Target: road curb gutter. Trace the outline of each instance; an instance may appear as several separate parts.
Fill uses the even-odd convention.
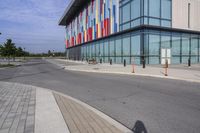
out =
[[[130,75],[135,76],[133,75],[138,76],[152,77],[166,79],[171,79],[184,81],[191,82],[200,83],[200,80],[196,80],[188,79],[180,78],[169,76],[151,75],[153,74],[144,74],[132,73],[118,72],[113,72],[103,71],[89,70],[84,70],[76,69],[66,68],[65,66],[65,70],[74,71],[84,72],[97,73],[113,74]]]

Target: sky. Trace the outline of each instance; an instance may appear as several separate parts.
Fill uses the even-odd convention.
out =
[[[61,26],[58,26],[58,22],[67,6],[70,0],[0,0],[0,31],[3,35],[0,35],[0,44],[2,44],[8,39],[12,39],[14,43],[15,43],[17,47],[21,46],[23,48],[32,53],[38,53],[47,52],[48,50],[60,52],[65,52],[65,27]]]

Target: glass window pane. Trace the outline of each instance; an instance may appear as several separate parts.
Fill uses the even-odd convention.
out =
[[[122,12],[123,10],[122,16],[123,20],[121,21],[124,23],[128,21],[130,21],[130,3],[126,4],[126,5],[122,7]]]
[[[131,3],[131,19],[134,19],[140,17],[140,6],[141,8],[140,4],[140,0],[133,0]]]
[[[172,55],[176,55],[180,56],[180,48],[181,42],[180,37],[172,37]]]
[[[110,56],[115,56],[114,41],[113,39],[111,42],[110,40]]]
[[[137,19],[131,22],[131,27],[135,27],[140,25],[141,21],[140,23],[140,19],[141,18]]]
[[[140,35],[135,35],[137,36],[132,36],[131,39],[131,55],[134,56],[140,56]]]
[[[148,16],[148,0],[144,0],[144,16]]]
[[[160,36],[158,35],[149,35],[149,55],[158,55],[159,57],[159,51],[160,47],[159,49],[160,45]]]
[[[91,46],[91,51],[92,55],[91,53],[93,59],[94,56],[95,58],[95,48],[93,43]]]
[[[161,0],[161,17],[167,19],[171,19],[171,0]]]
[[[161,26],[167,27],[171,27],[171,21],[166,20],[162,20],[161,22]]]
[[[170,45],[170,36],[166,36],[162,35],[161,38],[161,48],[171,48]]]
[[[104,55],[104,46],[102,42],[100,42],[100,55],[98,56],[103,57]]]
[[[99,57],[100,52],[99,49],[99,43],[96,43],[96,48],[95,46],[96,50],[96,57]]]
[[[196,38],[192,38],[191,41],[191,55],[198,55],[198,39]]]
[[[109,47],[107,40],[105,43],[104,41],[104,47],[105,53],[104,51],[104,56],[109,56],[109,51],[108,53]]]
[[[116,57],[116,62],[117,64],[121,64],[122,62],[122,57]]]
[[[125,30],[130,28],[130,23],[127,23],[122,26],[122,30]]]
[[[149,25],[161,26],[160,25],[160,19],[149,18]]]
[[[130,37],[128,36],[129,37],[124,37],[123,40],[123,56],[130,56]]]
[[[183,37],[182,40],[182,55],[189,55],[189,45],[190,41],[189,43],[189,38],[187,38]]]
[[[160,0],[149,0],[149,16],[156,17],[160,18]]]
[[[191,62],[193,63],[197,63],[198,61],[198,39],[196,38],[192,38],[191,41]]]
[[[117,39],[116,42],[116,56],[121,56],[122,55],[121,46],[121,39]]]
[[[177,36],[176,38],[176,36],[172,36],[172,50],[171,48],[172,54],[172,64],[179,64],[180,62],[180,57],[181,59],[180,55],[181,51],[180,52],[181,46],[181,38]]]

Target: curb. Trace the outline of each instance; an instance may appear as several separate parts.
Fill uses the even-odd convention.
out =
[[[180,78],[169,76],[152,75],[150,74],[141,74],[131,73],[119,72],[115,72],[101,71],[91,70],[87,70],[73,69],[64,67],[65,70],[81,72],[97,73],[111,74],[115,74],[128,75],[135,76],[133,75],[137,76],[152,77],[166,79],[170,79],[184,81],[198,83],[200,83],[200,80],[196,80],[188,79]]]

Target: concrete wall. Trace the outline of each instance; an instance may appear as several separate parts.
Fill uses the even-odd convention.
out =
[[[175,28],[187,29],[191,30],[200,31],[200,0],[172,0],[172,27]],[[190,28],[188,28],[188,3],[190,3],[191,4],[190,9]]]

